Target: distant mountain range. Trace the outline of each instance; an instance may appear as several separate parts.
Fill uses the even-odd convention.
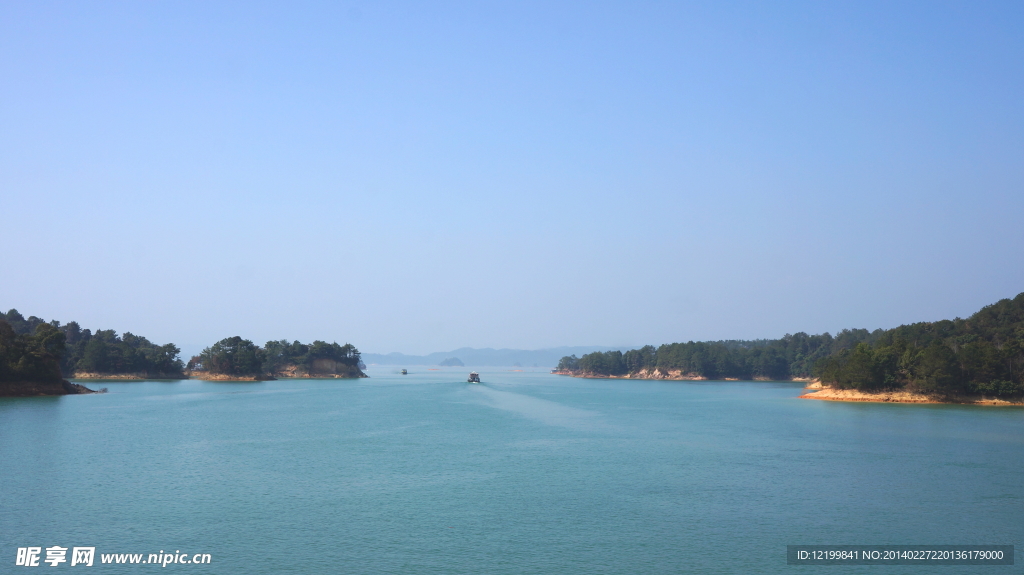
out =
[[[396,352],[386,354],[362,353],[362,360],[367,365],[438,365],[450,358],[457,358],[467,366],[534,367],[554,368],[562,357],[572,355],[580,356],[597,351],[601,352],[619,350],[625,348],[587,346],[564,346],[560,347],[536,350],[502,349],[485,348],[481,349],[467,347],[445,352],[437,352],[422,356],[404,354]]]

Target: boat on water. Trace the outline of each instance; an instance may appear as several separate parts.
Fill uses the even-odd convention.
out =
[[[467,382],[472,383],[480,383],[480,378],[478,373],[476,372],[471,372],[468,377],[468,378]]]
[[[407,369],[402,369],[401,372],[402,375],[407,375]]]

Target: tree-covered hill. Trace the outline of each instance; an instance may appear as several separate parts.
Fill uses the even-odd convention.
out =
[[[310,344],[304,344],[298,341],[289,342],[285,340],[269,341],[262,347],[256,346],[252,341],[236,336],[221,340],[190,360],[187,367],[190,371],[220,376],[230,376],[251,378],[274,377],[316,377],[320,376],[353,378],[366,376],[361,370],[361,353],[351,344],[340,345],[317,340]]]
[[[41,323],[35,326],[34,333],[17,333],[7,321],[0,319],[0,396],[64,395],[68,394],[91,393],[92,391],[82,386],[64,380],[60,369],[60,360],[65,351],[65,335],[49,323]]]
[[[103,376],[133,375],[151,378],[184,378],[183,364],[179,357],[180,349],[173,344],[158,345],[141,336],[126,332],[119,336],[114,330],[98,330],[82,329],[78,323],[73,321],[63,325],[58,321],[48,321],[32,316],[26,319],[14,308],[5,314],[0,311],[0,320],[9,325],[14,333],[24,335],[34,334],[43,325],[49,326],[64,336],[64,347],[59,359],[60,370],[65,377],[73,377],[77,374]]]
[[[774,340],[694,342],[647,346],[622,353],[618,351],[563,357],[558,366],[560,371],[585,376],[661,377],[672,372],[688,377],[786,380],[796,378],[819,377],[824,385],[865,390],[904,389],[943,396],[981,394],[1005,397],[1024,395],[1024,292],[1011,299],[1005,299],[982,309],[968,318],[917,323],[886,330],[844,330],[834,337],[829,334],[813,335],[799,333]]]
[[[65,335],[48,323],[40,323],[32,334],[16,332],[9,322],[0,319],[0,381],[9,382],[19,381],[32,382],[60,382],[63,378],[60,366],[60,360],[65,350]]]

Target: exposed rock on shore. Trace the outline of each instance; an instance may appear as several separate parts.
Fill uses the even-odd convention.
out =
[[[71,378],[78,380],[118,380],[135,381],[159,379],[168,380],[175,380],[188,379],[188,377],[182,373],[124,373],[116,374],[106,373],[84,372],[74,372]]]
[[[208,381],[250,381],[248,382],[261,381],[276,380],[276,378],[267,375],[253,376],[245,376],[226,374],[215,374],[199,371],[186,372],[190,379],[196,379]]]
[[[707,380],[707,378],[693,373],[684,373],[680,370],[669,370],[664,372],[658,369],[651,370],[643,369],[641,371],[620,376],[616,375],[606,375],[580,371],[556,370],[551,372],[560,375],[568,375],[574,377],[601,379],[642,379],[665,380],[683,380],[696,381]]]
[[[189,378],[211,381],[262,381],[284,379],[343,379],[364,378],[369,377],[357,367],[328,359],[316,359],[312,365],[312,369],[308,371],[294,364],[288,364],[270,374],[244,376],[224,374],[213,374],[203,371],[192,371],[186,372]]]
[[[824,387],[819,386],[821,391],[804,394],[799,398],[832,401],[862,402],[901,403],[936,404],[943,403],[981,405],[1014,406],[1024,406],[1024,401],[1019,400],[1011,401],[995,398],[989,398],[982,396],[964,396],[947,398],[932,396],[900,390],[890,391],[868,392],[850,389],[835,389]]]
[[[582,371],[564,370],[551,370],[552,374],[584,378],[603,379],[637,379],[660,380],[695,381],[706,381],[710,379],[695,373],[685,373],[680,370],[671,370],[663,371],[657,368],[652,370],[648,369],[643,369],[637,372],[623,375],[606,375]],[[816,379],[798,377],[786,380],[777,380],[764,377],[754,377],[753,381],[780,381],[809,382],[808,389],[821,386]],[[740,381],[740,379],[727,377],[718,379],[714,381]]]
[[[302,370],[298,365],[290,364],[285,366],[274,373],[274,378],[286,378],[323,379],[336,378],[340,379],[345,378],[364,378],[369,377],[357,367],[332,360],[326,359],[318,359],[313,362],[312,369],[309,371]]]
[[[43,396],[100,393],[84,386],[70,382],[65,380],[50,382],[0,382],[0,396],[12,397]]]

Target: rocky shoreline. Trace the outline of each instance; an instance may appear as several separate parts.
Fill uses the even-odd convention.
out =
[[[95,391],[79,384],[73,383],[66,380],[62,380],[58,382],[0,382],[0,397],[18,397],[49,396],[103,393],[104,390]]]
[[[650,370],[644,369],[638,372],[622,375],[608,375],[566,370],[551,370],[552,374],[591,379],[632,379],[655,380],[688,381],[709,381],[709,378],[693,373],[685,373],[680,370],[674,370],[662,371],[658,369]],[[762,377],[755,377],[752,381],[779,381],[810,382],[817,381],[810,378],[794,378],[786,380],[774,380]],[[740,381],[740,378],[721,378],[713,381]]]
[[[810,378],[794,378],[787,381],[808,383],[805,388],[808,392],[798,397],[802,399],[811,399],[827,401],[888,403],[981,405],[996,406],[1024,406],[1024,400],[1010,400],[981,396],[964,396],[948,398],[932,396],[901,390],[893,390],[874,392],[868,392],[850,389],[833,389],[822,384],[819,380]],[[658,370],[643,370],[639,372],[620,376],[613,376],[563,370],[551,370],[553,374],[595,379],[637,379],[695,381],[707,381],[706,377],[686,373],[676,370],[665,372]],[[765,378],[754,378],[755,381],[770,381]],[[737,381],[730,378],[724,378],[720,381]]]
[[[333,373],[311,374],[291,368],[276,372],[272,375],[267,374],[256,376],[241,376],[225,374],[212,374],[201,371],[194,371],[186,372],[187,378],[207,381],[238,382],[272,381],[277,380],[304,379],[355,379],[369,377],[359,369],[344,373]]]
[[[194,372],[187,372],[188,379],[194,379],[206,381],[241,382],[271,381],[278,379],[270,376],[241,376],[225,374],[212,374],[204,372]]]
[[[680,370],[671,370],[664,372],[658,369],[652,370],[645,369],[638,372],[619,376],[617,375],[608,375],[585,372],[580,372],[565,370],[552,370],[551,374],[566,375],[573,377],[593,379],[635,379],[668,380],[695,381],[708,380],[705,377],[690,373],[684,373]]]
[[[135,381],[150,380],[178,380],[189,379],[186,375],[182,374],[162,373],[151,374],[145,373],[126,373],[118,374],[85,372],[75,372],[70,379],[81,380]]]
[[[902,390],[870,392],[848,389],[834,389],[820,386],[816,390],[798,397],[802,399],[812,399],[828,401],[925,404],[952,404],[1002,406],[1024,406],[1024,401],[1012,401],[982,396],[965,396],[950,398],[936,397]]]

